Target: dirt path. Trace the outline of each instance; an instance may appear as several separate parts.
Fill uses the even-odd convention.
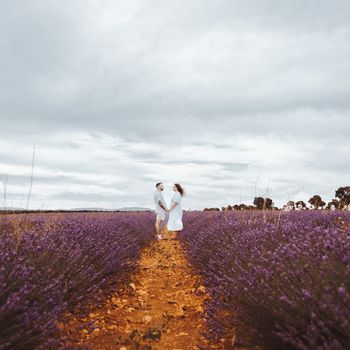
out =
[[[203,304],[208,297],[201,283],[200,277],[194,274],[185,257],[179,242],[174,233],[164,232],[164,240],[155,241],[143,251],[140,262],[140,271],[131,277],[131,282],[127,289],[119,292],[113,296],[102,306],[92,310],[88,317],[78,320],[73,318],[69,323],[69,333],[74,336],[79,336],[80,340],[75,346],[80,345],[87,346],[91,349],[114,349],[127,350],[131,349],[174,350],[199,349],[198,344],[205,344],[205,340],[200,335],[200,331],[204,329]],[[78,329],[88,322],[94,325],[95,330],[91,332],[84,328]],[[206,344],[205,348],[213,348]]]

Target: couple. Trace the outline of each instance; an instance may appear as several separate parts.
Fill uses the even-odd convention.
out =
[[[156,191],[154,195],[154,199],[156,208],[156,215],[157,215],[155,227],[156,229],[156,236],[158,239],[162,239],[160,232],[161,224],[164,219],[168,211],[169,215],[167,226],[169,231],[180,231],[183,229],[182,216],[182,211],[181,202],[184,195],[184,191],[180,184],[176,183],[173,187],[174,194],[171,200],[170,208],[168,209],[162,194],[164,187],[162,183],[156,183]]]

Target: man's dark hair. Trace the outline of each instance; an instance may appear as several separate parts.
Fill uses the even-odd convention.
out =
[[[161,184],[163,183],[160,182],[156,184],[156,188]]]

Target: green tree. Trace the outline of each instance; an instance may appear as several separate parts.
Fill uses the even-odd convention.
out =
[[[271,198],[255,197],[254,200],[253,204],[256,206],[256,209],[261,210],[265,209],[269,210],[273,208],[273,202]]]
[[[340,202],[339,207],[342,208],[350,204],[350,186],[346,186],[342,187],[339,187],[335,192],[335,197],[339,199]]]
[[[339,200],[337,199],[332,199],[332,201],[328,202],[327,207],[325,208],[330,209],[333,204],[335,207],[335,209],[339,209],[340,208],[340,204],[341,204]]]
[[[326,204],[322,199],[320,195],[314,195],[314,196],[310,198],[308,202],[315,208],[313,209],[323,208]]]
[[[264,206],[264,198],[262,197],[255,197],[253,203],[256,207],[258,210],[262,210]]]
[[[302,201],[297,201],[295,204],[296,207],[300,207],[298,206],[301,205],[303,209],[306,208],[306,203],[305,202],[301,200]]]
[[[295,208],[295,202],[291,200],[287,202],[287,206],[289,206],[293,211]]]

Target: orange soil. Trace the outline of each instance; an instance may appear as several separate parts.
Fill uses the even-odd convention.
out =
[[[78,337],[79,341],[74,343],[74,347],[86,346],[90,349],[112,349],[127,350],[131,349],[156,350],[166,349],[179,350],[199,349],[199,343],[206,349],[220,348],[207,343],[200,333],[205,327],[203,309],[205,300],[209,298],[199,276],[194,274],[174,233],[164,231],[164,240],[156,241],[142,251],[139,271],[132,276],[129,286],[111,296],[102,306],[93,308],[87,318],[81,318],[71,315],[63,327],[66,333],[66,338]],[[94,323],[95,330],[91,332],[81,327],[89,321]]]

